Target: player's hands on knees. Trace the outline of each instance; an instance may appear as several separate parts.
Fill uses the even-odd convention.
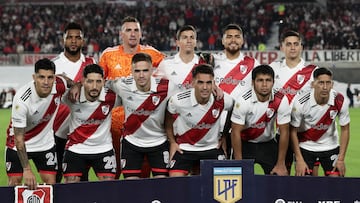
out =
[[[32,169],[24,169],[23,176],[24,182],[27,187],[28,185],[28,189],[30,190],[34,190],[37,189],[37,183],[36,178],[32,171],[30,170]]]
[[[285,164],[276,164],[270,173],[272,175],[285,176],[289,175],[288,172],[287,168],[286,168]]]
[[[345,175],[346,170],[345,163],[343,160],[337,160],[336,163],[336,167],[334,167],[333,172],[335,172],[336,168],[337,168],[339,172],[339,176],[342,177],[346,176]]]
[[[169,160],[172,160],[175,153],[178,152],[181,154],[184,152],[180,149],[180,148],[178,144],[175,142],[171,142],[170,145],[169,154],[170,152]]]
[[[296,160],[295,169],[295,175],[298,176],[304,176],[310,174],[311,174],[309,169],[307,165],[304,161],[299,161],[301,160],[297,161]]]

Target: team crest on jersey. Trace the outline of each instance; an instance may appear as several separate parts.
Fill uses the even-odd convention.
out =
[[[220,110],[218,109],[213,109],[212,112],[213,117],[216,118],[219,116]]]
[[[268,108],[266,112],[266,114],[268,118],[272,118],[275,112],[276,111],[272,108]]]
[[[335,119],[336,115],[337,117],[338,111],[336,110],[331,110],[330,113],[330,117],[331,119]]]
[[[110,106],[108,105],[103,105],[101,108],[102,112],[104,115],[108,115],[110,108]]]
[[[155,106],[159,104],[160,100],[160,96],[152,96],[152,102]]]
[[[60,97],[56,97],[54,100],[55,104],[58,105],[59,105],[61,101],[60,102]]]
[[[304,82],[305,78],[305,76],[300,74],[298,74],[297,77],[297,82],[298,84],[302,84]]]
[[[240,71],[243,75],[244,74],[247,72],[248,67],[245,65],[240,65]]]

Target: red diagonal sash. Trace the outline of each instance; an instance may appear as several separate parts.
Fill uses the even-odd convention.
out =
[[[295,96],[298,90],[300,90],[307,82],[311,77],[312,71],[317,67],[313,65],[308,65],[300,70],[289,79],[284,85],[281,91],[282,93],[288,97],[289,102],[290,104],[292,100]]]
[[[56,77],[56,94],[53,95],[51,101],[50,106],[49,104],[48,108],[43,116],[44,117],[40,120],[44,121],[39,123],[39,124],[29,131],[28,130],[25,134],[25,141],[26,141],[39,134],[46,126],[54,115],[54,113],[56,110],[58,105],[60,104],[60,99],[63,94],[64,94],[66,87],[65,89],[65,85],[63,82],[60,78]],[[57,102],[56,99],[57,98],[59,99]]]
[[[251,71],[254,67],[255,60],[253,58],[246,56],[245,55],[244,59],[237,64],[224,78],[223,81],[220,82],[219,87],[224,91],[229,94],[233,91],[240,81],[242,81]]]
[[[93,59],[89,57],[85,57],[85,60],[81,65],[76,75],[73,80],[74,82],[78,82],[82,79],[83,73],[83,71],[86,65],[93,64]]]
[[[63,104],[60,104],[58,112],[62,112],[61,113],[57,113],[55,119],[54,125],[53,127],[55,133],[59,128],[70,113],[70,110],[67,105]],[[85,60],[81,65],[73,81],[75,82],[79,82],[81,80],[83,73],[83,71],[86,65],[93,64],[93,59],[89,57],[85,57]]]
[[[212,126],[218,119],[224,108],[224,98],[220,99],[222,100],[215,100],[214,104],[209,109],[208,111],[198,123],[196,126],[200,126],[198,127],[192,128],[179,137],[177,134],[176,140],[178,144],[185,143],[189,143],[193,145],[203,138],[207,133],[210,129],[209,127],[199,127],[202,126]]]
[[[167,96],[168,90],[168,84],[169,80],[161,79],[157,87],[157,91],[156,92],[149,95],[147,99],[130,115],[129,116],[124,124],[124,136],[129,135],[134,133],[150,115],[149,113],[143,114],[137,114],[136,112],[144,111],[149,112],[151,112],[155,110]]]
[[[186,88],[187,89],[191,87],[192,77],[192,71],[194,68],[195,67],[200,64],[204,64],[207,62],[205,61],[200,57],[199,56],[199,60],[197,64],[194,64],[194,65],[191,69],[188,74],[185,78],[183,82],[182,81],[182,86]]]
[[[304,142],[309,140],[314,141],[316,141],[325,134],[328,129],[329,128],[323,128],[318,126],[327,126],[331,125],[331,124],[336,117],[336,116],[339,112],[340,111],[343,104],[344,99],[343,95],[339,94],[337,94],[335,98],[335,104],[334,106],[330,106],[326,112],[322,117],[317,123],[315,126],[303,132],[298,133],[299,140],[300,142]],[[336,112],[335,117],[334,115],[334,111]]]
[[[273,100],[269,102],[267,110],[259,119],[259,120],[253,125],[257,127],[250,127],[246,129],[241,132],[241,136],[242,140],[248,141],[249,140],[253,140],[257,138],[261,135],[262,135],[267,125],[276,114],[281,102],[283,96],[282,93],[278,92],[274,94],[274,100]]]
[[[75,144],[82,143],[90,137],[98,128],[102,123],[94,122],[94,124],[87,124],[81,125],[74,130],[68,137],[69,138],[65,148],[67,148]],[[91,120],[104,120],[110,114],[104,114],[102,110],[106,109],[106,111],[110,113],[114,106],[116,98],[116,94],[110,90],[106,90],[109,92],[107,92],[105,97],[105,101],[101,103],[89,117],[87,120],[90,123]]]

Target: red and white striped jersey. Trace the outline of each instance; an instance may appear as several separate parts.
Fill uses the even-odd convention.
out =
[[[336,124],[336,117],[338,117],[338,121],[341,127],[351,122],[348,109],[348,100],[344,99],[343,95],[331,89],[329,100],[326,105],[318,105],[315,100],[313,88],[311,90],[295,97],[291,117],[291,125],[298,128],[299,145],[300,147],[310,151],[327,151],[336,148],[339,144],[339,137]]]
[[[103,87],[97,101],[91,102],[87,100],[84,94],[84,89],[82,86],[80,93],[80,100],[74,103],[69,101],[64,96],[64,101],[69,107],[71,111],[69,123],[69,127],[70,131],[68,136],[68,140],[66,144],[66,149],[79,154],[91,154],[102,153],[113,149],[111,131],[110,133],[111,121],[111,110],[118,104],[116,100],[116,94],[112,91],[104,88]]]
[[[7,130],[7,141],[6,146],[12,149],[16,150],[14,139],[14,132],[13,127],[20,128],[25,128],[25,144],[27,152],[35,152],[48,150],[54,146],[53,123],[54,123],[55,115],[61,102],[61,98],[67,89],[66,81],[62,78],[56,77],[51,93],[51,94],[44,98],[39,97],[36,91],[35,86],[33,81],[29,82],[17,91],[13,101],[11,122]]]

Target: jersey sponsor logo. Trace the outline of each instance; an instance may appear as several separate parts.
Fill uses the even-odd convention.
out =
[[[236,202],[242,199],[242,167],[214,167],[213,170],[213,194],[214,192],[213,198],[217,201],[222,203],[229,202]]]
[[[113,68],[116,69],[121,69],[121,68],[120,64],[118,64]]]

